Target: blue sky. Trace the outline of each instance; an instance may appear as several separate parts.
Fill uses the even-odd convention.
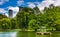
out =
[[[17,8],[19,6],[27,6],[31,3],[33,6],[33,3],[36,4],[36,2],[42,2],[42,0],[0,0],[0,12],[1,14],[6,13],[7,17],[8,15],[8,10],[11,9],[16,10],[13,8]],[[17,11],[18,11],[18,10],[17,9]],[[16,11],[15,10],[15,12],[16,12]],[[14,12],[14,14],[15,14],[15,13]]]
[[[8,10],[11,9],[13,10],[13,17],[15,17],[15,16],[19,10],[18,6],[27,6],[31,8],[33,8],[37,6],[39,9],[40,10],[42,11],[44,8],[45,7],[49,7],[50,4],[54,4],[56,6],[60,6],[60,0],[0,0],[0,12],[1,14],[5,13],[8,17]]]
[[[26,3],[31,2],[42,2],[42,0],[9,0],[7,1],[3,0],[5,1],[0,0],[0,2],[5,2],[1,4],[0,3],[0,8],[5,8],[9,6],[14,6],[12,7],[19,6],[17,3],[19,1],[24,1],[22,5],[21,3],[21,6],[27,6],[28,4]]]

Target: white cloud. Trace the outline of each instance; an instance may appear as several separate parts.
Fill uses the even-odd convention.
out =
[[[4,12],[7,17],[8,17],[8,12],[7,14],[8,10],[7,12],[4,8],[0,8],[0,13],[4,14]]]
[[[9,6],[9,9],[13,10],[13,16],[14,18],[19,10],[19,7],[13,7]]]
[[[43,10],[45,6],[46,7],[49,7],[50,4],[54,4],[56,6],[60,6],[60,0],[44,0],[39,4],[37,5],[40,10]]]
[[[18,6],[20,6],[25,2],[22,0],[18,0],[17,2]]]
[[[18,12],[19,11],[19,7],[12,7],[10,5],[8,9],[10,9],[14,11],[14,12]]]
[[[32,2],[28,2],[27,5],[28,3],[28,7],[33,8],[35,7],[35,4]]]
[[[54,5],[56,6],[60,6],[60,0],[55,0]]]
[[[9,6],[7,12],[4,8],[0,8],[0,13],[4,14],[4,12],[7,17],[10,15],[8,15],[8,11],[9,9],[13,10],[13,16],[14,18],[19,10],[19,8],[17,7],[13,7]]]
[[[41,11],[42,10],[45,8],[43,7],[49,7],[50,4],[54,4],[56,6],[60,6],[60,0],[44,0],[41,2],[30,2],[26,3],[28,4],[28,7],[32,8],[36,7],[35,6],[36,3],[38,7]],[[23,4],[24,4],[24,0],[20,0],[16,2],[18,3],[17,4],[20,6]]]
[[[7,12],[5,9],[1,8],[0,9],[0,13],[4,13]]]
[[[13,17],[15,17],[17,13],[13,13]]]
[[[6,12],[5,8],[0,8],[0,13],[4,14],[4,12],[7,17],[10,16],[8,15],[8,11],[9,9],[13,10],[13,16],[14,18],[19,10],[19,7],[13,7],[9,6],[7,11]]]
[[[8,18],[8,13],[6,13],[5,14]]]
[[[8,0],[0,0],[0,5],[5,4],[3,3],[10,1]]]

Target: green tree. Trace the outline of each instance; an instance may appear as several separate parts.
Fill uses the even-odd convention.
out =
[[[39,25],[38,25],[36,20],[32,19],[33,20],[30,20],[28,24],[28,28],[31,30],[34,29],[32,30],[39,29]]]
[[[11,19],[11,29],[18,29],[19,28],[17,22],[16,18],[12,18],[14,19]]]
[[[11,22],[9,18],[4,18],[0,20],[0,29],[4,29],[2,30],[7,29],[11,29]]]
[[[19,25],[20,28],[27,29],[28,27],[28,23],[30,19],[28,18],[31,18],[30,15],[33,14],[33,10],[30,8],[24,7],[21,12],[20,10],[17,15],[17,21]]]
[[[4,18],[8,18],[6,17],[8,16],[0,14],[0,19]]]
[[[47,22],[48,26],[49,27],[53,29],[54,28],[56,28],[57,31],[58,27],[59,26],[60,26],[58,22],[59,19],[60,21],[59,17],[60,19],[59,15],[60,17],[60,7],[56,6],[55,7],[52,3],[49,7],[50,8],[45,8],[44,13],[47,18]]]

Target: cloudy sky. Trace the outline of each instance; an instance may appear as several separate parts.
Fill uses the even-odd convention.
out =
[[[5,13],[8,17],[8,10],[11,9],[13,10],[13,17],[15,17],[15,16],[19,10],[18,6],[24,6],[22,7],[27,6],[31,8],[35,8],[33,7],[38,6],[39,9],[42,10],[45,8],[43,7],[49,7],[50,4],[54,4],[56,6],[60,6],[60,0],[0,0],[0,14],[1,14]]]

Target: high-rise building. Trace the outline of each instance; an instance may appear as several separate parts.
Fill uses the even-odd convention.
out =
[[[13,12],[10,8],[9,13],[9,18],[12,18],[13,16]]]

